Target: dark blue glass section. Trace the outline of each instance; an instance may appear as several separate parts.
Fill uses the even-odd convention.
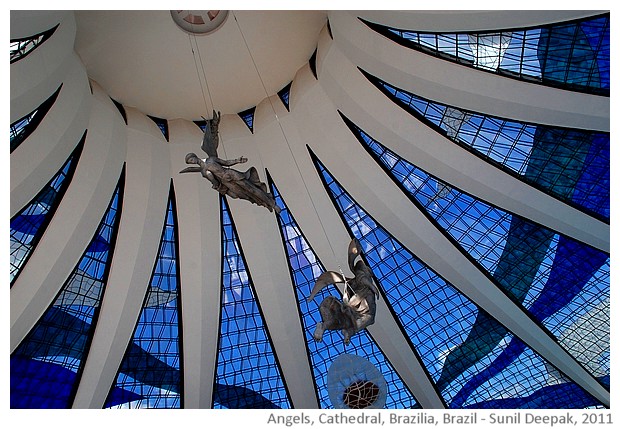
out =
[[[86,251],[54,301],[34,327],[11,355],[11,400],[23,408],[67,408],[71,406],[95,327],[112,257],[113,247],[105,251],[93,253]],[[124,171],[112,199],[94,237],[100,236],[105,238],[107,242],[113,243],[117,232],[122,202],[122,191],[124,180]],[[50,383],[54,388],[41,388],[40,384]],[[48,365],[34,364],[30,361],[44,362]],[[21,372],[25,365],[30,369],[26,372]],[[68,377],[69,372],[75,375]]]
[[[22,59],[28,55],[43,43],[51,37],[58,27],[60,25],[58,24],[50,29],[26,38],[12,39],[10,41],[10,62],[11,64]]]
[[[536,27],[461,33],[441,33],[419,32],[388,27],[362,20],[370,28],[404,46],[453,62],[511,78],[576,91],[609,96],[610,90],[610,16],[607,14],[594,17]]]
[[[253,133],[253,125],[254,115],[256,107],[251,108],[241,112],[238,114],[243,120],[246,124],[252,133]]]
[[[16,357],[11,359],[11,386],[15,386],[15,392],[26,390],[30,392],[31,396],[39,398],[38,408],[52,409],[57,408],[64,408],[66,404],[65,398],[71,395],[70,387],[75,383],[77,377],[76,373],[57,364],[26,358]],[[116,388],[111,393],[110,398],[111,404],[118,404],[130,400],[136,400],[141,398],[133,393]],[[23,408],[32,408],[30,398],[18,394],[14,395],[12,390],[10,407],[14,409]],[[41,374],[45,374],[45,378],[39,378]]]
[[[407,250],[362,209],[313,155],[322,179],[347,227],[361,243],[368,261],[379,280],[389,302],[433,378],[447,403],[452,407],[466,407],[476,403],[508,397],[526,397],[564,377],[559,371],[527,347],[496,374],[468,394],[466,402],[452,402],[461,390],[470,386],[472,380],[487,369],[492,367],[513,340],[513,335],[488,314],[476,306]],[[555,399],[548,407],[559,402]]]
[[[289,112],[290,110],[289,102],[290,92],[292,82],[291,82],[282,89],[277,93],[279,97],[287,109]]]
[[[157,258],[135,330],[118,372],[114,386],[104,408],[115,406],[113,395],[115,390],[133,392],[133,399],[128,397],[129,401],[118,404],[119,408],[181,408],[182,368],[181,340],[180,335],[180,288],[178,272],[176,229],[176,213],[174,201],[174,192],[171,188],[166,217]]]
[[[24,142],[29,135],[36,129],[53,105],[55,102],[62,87],[62,83],[57,90],[36,109],[23,117],[19,119],[10,125],[10,152],[12,153],[20,144]]]
[[[214,408],[236,407],[241,408],[291,408],[291,404],[273,348],[251,278],[244,259],[242,251],[226,200],[223,196],[221,200],[222,232],[222,303],[219,346],[216,373],[216,385],[214,391]]]
[[[149,118],[155,122],[167,141],[169,141],[168,125],[168,121],[165,119],[160,118],[148,115]]]
[[[347,123],[358,139],[397,184],[436,225],[475,262],[495,280],[496,284],[521,303],[530,295],[526,306],[533,318],[554,332],[564,332],[569,326],[559,321],[584,317],[602,302],[610,299],[609,256],[603,252],[547,229],[467,195],[434,177],[384,147],[345,118]],[[609,368],[609,361],[594,365],[591,358],[604,359],[604,337],[609,345],[609,323],[601,322],[588,327],[588,335],[598,341],[580,341],[580,348],[567,339],[559,341],[581,362],[589,366],[593,372],[600,373],[600,366]],[[474,378],[481,384],[516,359],[525,349],[525,345],[515,339],[485,373]],[[465,399],[473,390],[474,381],[470,381],[451,405],[458,405],[458,398]],[[561,310],[562,317],[548,319]],[[501,337],[494,340],[499,343]],[[461,348],[466,349],[467,342]]]
[[[307,350],[311,361],[316,389],[318,393],[320,406],[322,409],[333,408],[327,389],[327,373],[333,361],[343,353],[354,354],[368,359],[384,376],[388,389],[385,407],[390,409],[399,408],[419,408],[419,405],[409,390],[366,330],[355,335],[348,346],[344,346],[340,333],[325,331],[323,342],[316,342],[313,337],[314,328],[321,319],[318,308],[323,299],[329,296],[342,297],[341,293],[336,286],[332,285],[322,290],[311,302],[307,301],[316,279],[322,273],[326,271],[305,238],[277,189],[271,182],[271,190],[281,211],[278,215],[281,234],[288,258],[291,275],[297,298],[307,344]]]
[[[605,222],[609,222],[610,212],[610,137],[609,133],[546,126],[515,121],[472,112],[428,100],[395,87],[375,77],[363,72],[366,77],[395,103],[424,123],[459,145],[493,165],[535,187]]]
[[[553,385],[548,385],[538,390],[529,396],[491,400],[473,404],[467,407],[475,409],[577,409],[595,407],[599,407],[600,403],[594,398],[573,382],[566,382]],[[609,385],[609,376],[600,379],[601,384]]]
[[[42,236],[57,207],[70,183],[82,150],[84,139],[82,140],[61,169],[39,193],[34,197],[32,201],[10,220],[10,281],[11,287]]]

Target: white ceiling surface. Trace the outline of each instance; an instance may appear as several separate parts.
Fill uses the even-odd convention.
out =
[[[319,34],[327,20],[327,12],[320,11],[230,11],[226,22],[215,32],[205,35],[190,35],[176,26],[168,10],[150,11],[88,11],[75,11],[77,26],[75,49],[86,67],[89,77],[101,85],[112,98],[124,105],[134,107],[146,114],[167,119],[183,118],[189,120],[198,120],[202,116],[210,117],[212,107],[223,113],[237,113],[256,105],[266,97],[274,94],[292,81],[299,68],[306,64],[316,47]]]

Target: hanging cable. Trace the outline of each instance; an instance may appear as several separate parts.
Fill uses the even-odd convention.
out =
[[[203,85],[203,79],[211,105],[213,110],[215,110],[215,105],[211,93],[206,75],[205,69],[200,50],[197,40],[195,35],[193,35],[194,43],[198,52],[198,56],[202,72],[202,77],[201,77],[198,66],[198,62],[196,58],[196,54],[194,50],[194,46],[192,44],[192,35],[188,33],[188,37],[197,74],[202,94],[205,107],[205,121],[209,114],[207,102]],[[220,144],[224,153],[224,158],[227,159],[226,149],[223,140],[224,139],[220,139]],[[226,166],[226,169],[231,168]],[[193,29],[193,22],[192,24],[191,24]]]
[[[278,116],[274,105],[272,99],[269,94],[248,44],[234,11],[231,11],[238,28],[251,59],[265,93],[266,97],[269,101],[271,107],[285,141],[298,172],[315,213],[318,219],[327,242],[332,252],[335,261],[338,260],[335,252],[317,209],[298,163],[295,157],[288,139]],[[337,264],[342,277],[346,279],[344,275],[340,264]],[[345,279],[345,288],[348,284]],[[259,157],[260,155],[260,149],[259,151]]]

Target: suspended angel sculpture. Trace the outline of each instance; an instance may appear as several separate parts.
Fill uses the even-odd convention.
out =
[[[201,148],[209,156],[203,160],[194,153],[188,153],[185,158],[186,164],[195,164],[184,169],[179,173],[198,172],[205,178],[211,182],[213,188],[221,194],[234,198],[244,199],[258,205],[266,207],[270,212],[274,210],[279,213],[280,209],[276,204],[273,195],[268,192],[266,184],[260,181],[256,168],[252,166],[245,173],[228,167],[247,162],[247,158],[241,157],[230,160],[225,160],[218,157],[217,150],[219,143],[218,129],[220,120],[220,113],[213,111],[213,119],[209,120],[205,118],[206,124],[205,131]]]
[[[320,303],[319,310],[322,318],[322,322],[317,323],[313,336],[316,341],[321,341],[325,330],[341,330],[344,337],[344,344],[348,345],[352,336],[375,322],[376,304],[375,299],[379,299],[379,292],[373,281],[373,273],[361,258],[356,262],[356,258],[360,255],[361,247],[358,239],[354,239],[349,243],[348,254],[348,264],[350,269],[354,274],[354,278],[348,278],[334,271],[328,271],[321,274],[317,279],[308,300],[311,301],[320,290],[329,284],[338,283],[345,283],[345,288],[342,301],[332,296],[328,296]]]

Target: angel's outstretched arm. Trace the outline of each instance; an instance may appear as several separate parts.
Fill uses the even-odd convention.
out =
[[[220,165],[229,167],[240,163],[244,163],[248,161],[248,159],[244,157],[241,157],[230,160],[226,160],[219,158],[216,159],[216,162]]]

